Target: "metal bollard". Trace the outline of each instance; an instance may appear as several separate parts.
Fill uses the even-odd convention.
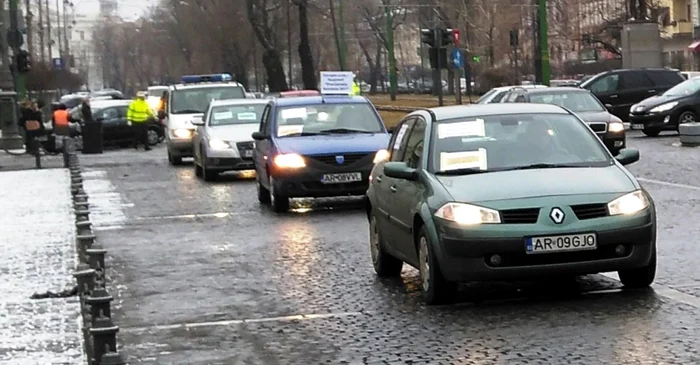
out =
[[[79,258],[81,262],[87,262],[87,250],[91,248],[96,238],[95,234],[87,234],[85,235],[78,235],[76,238]]]
[[[82,186],[74,190],[73,188],[72,191],[73,196],[79,196],[86,195],[85,191],[83,190]]]
[[[90,206],[88,202],[84,202],[76,201],[74,203],[74,208],[77,210],[85,210],[89,209],[89,205]]]
[[[82,194],[73,194],[73,197],[76,202],[87,202],[89,198],[88,199],[88,195],[83,192]]]
[[[99,272],[97,270],[104,271],[105,265],[105,257],[107,250],[103,246],[98,243],[91,245],[93,246],[85,251],[88,257],[88,263],[92,269],[94,269],[99,276],[104,276],[104,272]]]
[[[90,211],[88,210],[77,210],[75,211],[76,219],[78,220],[85,221],[89,219]]]
[[[117,349],[112,349],[108,344],[105,348],[105,352],[101,359],[99,363],[101,365],[127,365],[127,364],[121,355],[115,350]]]
[[[72,274],[77,279],[79,291],[82,297],[86,294],[85,291],[86,287],[88,292],[93,290],[94,286],[95,270],[90,268],[85,264],[78,264],[77,271]]]
[[[81,220],[83,221],[78,221],[76,222],[76,226],[78,233],[78,235],[83,235],[92,234],[91,229],[92,225],[91,221],[87,220]]]
[[[93,325],[90,329],[90,333],[93,338],[93,350],[94,348],[93,358],[94,364],[99,365],[98,359],[101,360],[105,353],[107,348],[112,349],[116,349],[116,335],[119,331],[119,327],[114,324],[110,318],[105,316],[104,313],[99,313],[97,317],[93,319]]]
[[[111,318],[111,302],[113,301],[113,297],[109,294],[104,286],[97,284],[91,292],[85,299],[85,303],[90,306],[90,313],[94,321],[101,314],[107,317]]]

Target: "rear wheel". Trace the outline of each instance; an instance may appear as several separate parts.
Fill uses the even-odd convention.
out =
[[[645,288],[650,286],[653,282],[655,278],[657,262],[656,248],[654,245],[651,258],[648,264],[643,267],[619,271],[618,273],[620,280],[625,287],[634,288]]]
[[[274,212],[279,213],[287,212],[289,210],[290,202],[289,198],[279,193],[278,189],[275,188],[274,184],[274,180],[271,176],[269,179],[270,193],[272,207]]]
[[[433,247],[429,240],[425,227],[421,227],[418,238],[419,267],[421,283],[421,287],[426,304],[430,305],[441,304],[448,302],[453,299],[457,289],[457,284],[446,280],[443,276],[437,259],[435,256]]]
[[[150,146],[154,146],[158,144],[160,139],[160,136],[157,128],[156,127],[152,127],[147,130],[147,139],[148,143]]]
[[[378,276],[383,277],[396,277],[400,275],[403,265],[402,261],[385,252],[382,246],[383,238],[380,231],[376,216],[372,212],[370,219],[370,250],[373,266]]]

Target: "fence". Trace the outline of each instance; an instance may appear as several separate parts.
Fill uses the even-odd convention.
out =
[[[82,328],[84,340],[84,346],[88,365],[126,365],[124,358],[118,351],[117,340],[118,326],[113,323],[112,318],[111,303],[114,299],[107,290],[107,277],[105,267],[106,250],[96,240],[90,220],[90,207],[89,198],[83,188],[82,174],[77,152],[72,140],[66,139],[64,147],[64,166],[69,168],[71,176],[71,191],[73,198],[76,221],[76,246],[79,263],[74,276],[76,278],[83,324]]]

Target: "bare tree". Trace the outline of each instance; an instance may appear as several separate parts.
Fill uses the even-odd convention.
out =
[[[279,23],[279,19],[275,14],[280,7],[280,3],[275,3],[270,0],[246,0],[246,6],[248,19],[257,38],[263,49],[262,61],[267,73],[267,84],[270,91],[272,92],[288,90],[288,87],[279,49],[278,34],[275,30],[275,25]]]

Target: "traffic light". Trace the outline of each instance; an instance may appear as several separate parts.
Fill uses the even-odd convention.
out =
[[[23,74],[28,73],[31,69],[31,58],[29,53],[25,50],[20,50],[18,54],[16,56],[16,64],[17,70],[18,72]]]
[[[439,29],[439,36],[440,48],[446,47],[447,46],[451,44],[453,44],[454,39],[453,38],[453,30],[451,29]]]
[[[430,48],[435,47],[435,29],[421,29],[421,42],[427,44]]]

